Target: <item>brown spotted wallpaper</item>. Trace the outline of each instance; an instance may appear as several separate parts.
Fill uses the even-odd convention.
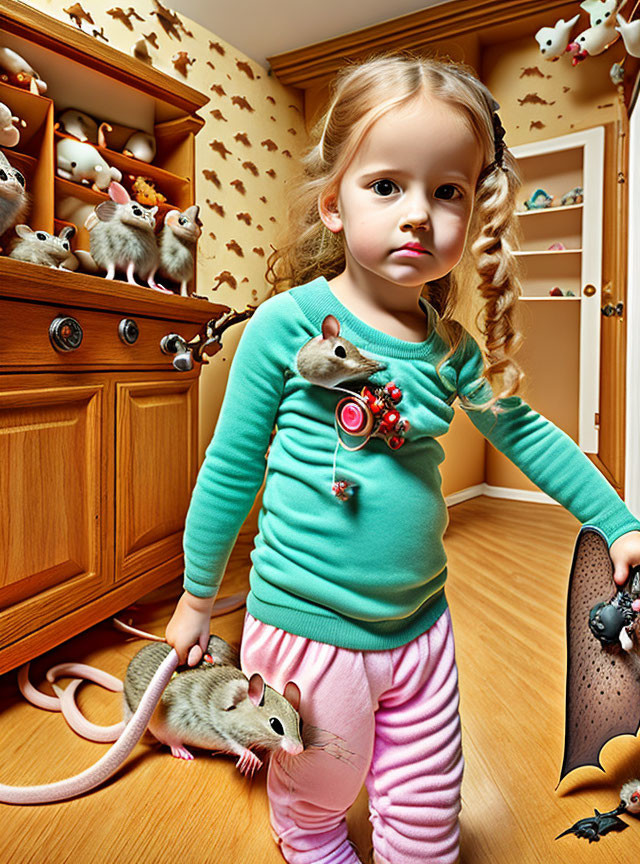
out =
[[[223,34],[214,34],[155,0],[140,0],[134,5],[119,6],[109,0],[86,0],[74,4],[58,0],[27,0],[28,4],[128,54],[133,55],[209,96],[210,101],[199,113],[206,122],[196,137],[196,197],[204,230],[198,244],[197,293],[239,310],[262,302],[271,290],[264,277],[266,262],[281,219],[285,218],[286,182],[295,170],[296,159],[306,139],[302,90],[282,86],[268,71],[223,39]],[[200,450],[202,455],[213,431],[224,392],[230,362],[244,325],[240,324],[228,329],[222,349],[202,371],[201,386]],[[96,103],[95,115],[101,111]]]

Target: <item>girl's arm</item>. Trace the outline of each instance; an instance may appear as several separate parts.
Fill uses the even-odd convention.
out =
[[[271,437],[284,387],[286,369],[291,359],[291,320],[295,303],[285,292],[263,302],[246,324],[233,358],[223,401],[213,437],[208,447],[194,487],[186,519],[183,543],[185,561],[184,582],[185,591],[167,628],[167,639],[181,654],[191,645],[201,644],[205,634],[208,640],[210,611],[240,529],[249,512],[264,478],[266,463],[265,456]]]
[[[640,521],[633,516],[615,490],[569,435],[532,408],[517,395],[497,401],[507,409],[496,417],[490,410],[483,411],[469,410],[465,411],[473,423],[492,444],[512,461],[541,489],[561,504],[583,524],[589,524],[601,529],[607,538],[609,547],[625,533],[640,530]],[[467,333],[468,341],[463,353],[458,375],[458,393],[463,393],[474,402],[481,402],[491,398],[491,387],[486,379],[482,379],[483,359],[479,346],[471,335]]]
[[[290,309],[296,304],[285,292],[264,301],[246,324],[233,358],[218,420],[195,484],[186,519],[183,543],[185,558],[184,588],[197,597],[208,597],[215,595],[240,529],[263,482],[266,466],[265,456],[270,440],[283,392],[286,370],[290,361],[289,351]]]

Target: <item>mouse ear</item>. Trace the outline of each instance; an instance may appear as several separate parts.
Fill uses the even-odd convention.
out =
[[[340,322],[332,315],[327,315],[322,323],[322,335],[324,339],[331,337],[338,336],[340,331]]]
[[[291,704],[294,710],[298,711],[301,699],[301,693],[297,684],[290,680],[285,686],[283,693],[284,698]]]
[[[260,707],[264,704],[265,684],[262,677],[258,672],[251,675],[249,682],[249,687],[248,694],[249,698],[253,704]]]
[[[113,201],[119,204],[127,204],[131,199],[129,194],[125,188],[121,184],[114,180],[112,180],[108,188],[108,194]]]

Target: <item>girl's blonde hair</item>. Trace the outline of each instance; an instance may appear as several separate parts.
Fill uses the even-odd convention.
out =
[[[305,283],[321,275],[331,280],[346,268],[342,232],[333,234],[320,219],[317,203],[319,195],[339,189],[339,183],[364,136],[374,122],[395,107],[399,107],[424,94],[438,98],[464,114],[483,151],[483,167],[478,180],[465,251],[460,262],[447,276],[424,285],[422,292],[439,315],[435,328],[449,350],[436,365],[436,371],[457,351],[465,332],[455,317],[464,309],[459,286],[480,279],[476,287],[485,300],[474,321],[485,337],[485,366],[482,376],[488,380],[494,397],[482,403],[473,403],[461,394],[460,399],[466,407],[499,412],[496,400],[516,394],[524,374],[512,357],[523,339],[515,323],[517,298],[522,295],[513,251],[518,237],[515,197],[521,183],[514,156],[504,147],[501,167],[496,166],[492,96],[465,64],[394,51],[371,55],[362,63],[350,63],[340,69],[333,80],[330,104],[311,130],[311,144],[301,158],[302,170],[287,187],[289,213],[283,241],[268,257],[266,278],[276,291]],[[502,391],[493,392],[493,379],[502,376]],[[477,321],[484,313],[484,329]]]

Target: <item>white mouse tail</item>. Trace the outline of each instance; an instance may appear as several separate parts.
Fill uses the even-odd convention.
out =
[[[61,663],[49,669],[46,676],[48,682],[52,684],[56,696],[52,697],[35,688],[29,680],[29,671],[30,663],[26,663],[20,669],[18,675],[18,686],[25,699],[38,707],[53,711],[61,711],[69,726],[78,734],[92,741],[103,743],[116,741],[124,728],[124,722],[105,727],[93,724],[84,717],[75,701],[75,694],[82,680],[89,680],[114,692],[122,692],[123,684],[121,680],[100,669],[80,663]],[[65,690],[54,683],[58,677],[72,677],[77,678]]]
[[[114,774],[127,758],[142,736],[167,684],[178,665],[179,659],[174,648],[156,671],[135,712],[119,738],[101,759],[83,772],[70,778],[48,784],[34,786],[18,787],[0,784],[0,802],[12,804],[39,804],[64,800],[81,795],[99,785]]]

